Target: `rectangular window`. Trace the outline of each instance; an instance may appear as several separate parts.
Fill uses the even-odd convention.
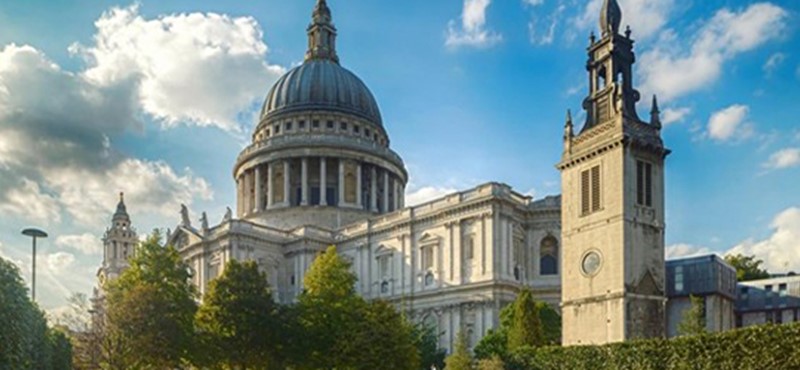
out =
[[[301,121],[303,120],[299,121],[298,125],[298,129],[302,130],[305,129],[305,125],[306,125],[305,121]]]
[[[320,124],[319,120],[314,120],[312,123],[312,128],[316,129],[320,128]]]
[[[645,206],[652,207],[652,164],[644,161],[637,161],[637,204]]]
[[[469,260],[473,259],[474,251],[474,235],[470,235],[465,238],[464,245],[464,251],[465,259]]]
[[[683,266],[676,266],[675,271],[675,288],[676,292],[682,292],[684,287],[683,282],[684,284],[683,275]]]
[[[327,128],[330,129],[334,129],[334,122],[332,121],[327,121]]]
[[[284,125],[286,126],[286,131],[288,131],[292,130],[293,126],[292,128],[292,122],[288,122]]]
[[[353,130],[355,134],[359,134],[360,132],[360,127],[356,125],[354,125],[353,128]]]
[[[390,273],[390,255],[385,255],[380,257],[379,258],[379,272],[381,277],[384,278],[388,278],[391,276]]]
[[[276,125],[275,124],[274,129],[275,134],[279,134],[280,132],[280,125]]]
[[[595,166],[590,169],[586,170],[581,173],[581,206],[582,214],[585,215],[601,210],[601,187],[600,166]]]
[[[344,131],[346,131],[348,126],[346,122],[341,122],[340,125],[340,129]]]
[[[600,210],[601,206],[600,197],[600,166],[596,166],[591,169],[592,175],[592,212],[596,212]]]
[[[371,136],[370,131],[370,130],[365,128],[365,135],[368,139]]]
[[[582,214],[586,215],[590,213],[590,175],[589,171],[583,171],[581,174],[581,194]]]
[[[433,246],[427,246],[422,248],[422,264],[421,266],[422,270],[429,270],[433,268]]]
[[[767,307],[771,307],[773,304],[773,286],[771,285],[766,285],[765,288],[765,303]]]

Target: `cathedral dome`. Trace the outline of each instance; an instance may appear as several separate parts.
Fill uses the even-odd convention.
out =
[[[354,74],[331,59],[311,59],[306,61],[301,65],[292,69],[278,80],[270,91],[264,103],[261,113],[261,121],[276,117],[282,114],[306,110],[329,110],[358,116],[381,127],[382,121],[378,106],[372,94],[364,83]]]

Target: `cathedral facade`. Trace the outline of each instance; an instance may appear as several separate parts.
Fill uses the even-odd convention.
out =
[[[547,302],[564,313],[564,343],[569,344],[612,342],[634,337],[660,336],[658,327],[641,329],[639,323],[663,322],[663,153],[657,121],[645,124],[636,115],[634,105],[639,98],[631,84],[632,40],[619,34],[616,0],[606,0],[601,24],[611,22],[600,41],[593,40],[590,49],[591,92],[584,105],[589,117],[581,133],[575,136],[570,117],[565,128],[563,160],[557,166],[562,172],[564,198],[556,196],[535,200],[502,183],[489,183],[408,208],[404,199],[408,175],[401,157],[391,149],[389,135],[374,96],[359,78],[340,64],[331,12],[325,0],[318,0],[307,30],[309,47],[303,63],[283,75],[268,92],[250,145],[238,155],[232,174],[237,186],[236,212],[229,209],[220,224],[210,225],[204,213],[199,224],[193,224],[187,208],[183,207],[181,223],[167,236],[193,271],[194,283],[202,294],[230,260],[253,260],[266,272],[277,302],[292,303],[301,293],[305,274],[317,254],[334,244],[357,276],[356,291],[367,299],[383,299],[393,303],[415,320],[435,327],[440,335],[440,347],[452,350],[457,332],[464,331],[473,346],[491,329],[498,327],[500,310],[514,299],[521,288],[530,288],[537,299]],[[637,179],[645,179],[639,161],[646,161],[648,189],[644,205],[636,203]],[[600,172],[591,172],[600,163]]]

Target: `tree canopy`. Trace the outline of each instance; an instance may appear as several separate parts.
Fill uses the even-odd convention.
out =
[[[52,370],[71,369],[71,346],[65,334],[59,329],[48,327],[44,314],[35,303],[28,298],[28,291],[16,265],[0,257],[0,369],[21,369]]]
[[[465,332],[459,331],[457,334],[453,352],[445,360],[447,370],[472,370],[473,358],[468,347],[468,340]]]
[[[679,335],[692,335],[701,334],[706,332],[706,323],[704,311],[705,311],[704,304],[704,298],[691,295],[690,298],[690,307],[683,312],[682,319],[678,327],[678,331]]]
[[[107,311],[109,325],[107,334],[117,341],[124,343],[111,362],[131,368],[153,367],[158,368],[175,368],[190,360],[194,343],[194,317],[197,307],[195,300],[196,294],[194,287],[189,281],[190,273],[188,267],[173,247],[160,245],[160,235],[156,232],[137,248],[137,254],[130,261],[130,266],[119,277],[108,284]]]
[[[766,269],[762,269],[763,261],[758,259],[754,256],[746,256],[742,254],[729,254],[724,257],[725,261],[736,269],[737,277],[737,281],[741,282],[769,278],[770,274]]]
[[[196,325],[205,346],[206,354],[213,355],[206,361],[212,364],[223,364],[236,369],[261,368],[277,362],[278,343],[276,329],[276,308],[265,274],[259,271],[258,266],[253,260],[242,263],[233,260],[228,262],[222,275],[210,282],[208,291],[203,298],[203,302],[196,316]]]

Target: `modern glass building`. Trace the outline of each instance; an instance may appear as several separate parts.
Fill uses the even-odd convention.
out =
[[[741,327],[769,323],[779,324],[798,321],[800,317],[800,276],[791,275],[780,277],[738,283],[738,298],[736,304],[736,326]]]
[[[734,328],[734,308],[736,304],[736,270],[717,255],[705,255],[666,261],[666,278],[667,284],[666,291],[668,300],[667,305],[667,336],[672,337],[678,335],[678,326],[682,319],[684,312],[691,307],[690,296],[702,297],[704,301],[704,310],[706,321],[706,329],[711,332],[725,331]]]

